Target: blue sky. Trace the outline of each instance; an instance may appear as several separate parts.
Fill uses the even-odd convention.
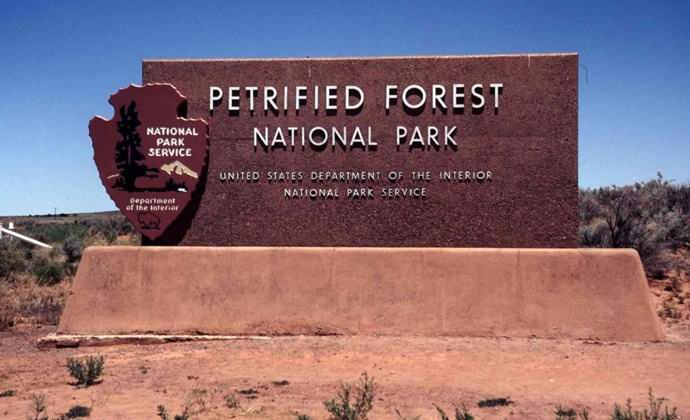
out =
[[[112,115],[107,99],[116,89],[141,80],[142,58],[218,57],[346,56],[580,52],[580,62],[588,69],[588,82],[581,68],[579,125],[580,185],[584,187],[629,183],[653,177],[660,170],[667,178],[690,182],[690,2],[529,1],[375,2],[283,1],[269,2],[81,1],[39,2],[3,0],[0,25],[0,215],[34,214],[52,212],[77,212],[115,209],[101,185],[93,161],[87,125],[93,114]]]

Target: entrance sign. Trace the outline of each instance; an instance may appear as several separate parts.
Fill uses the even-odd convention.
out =
[[[502,56],[230,60],[144,60],[143,82],[173,84],[187,99],[189,116],[209,122],[209,173],[192,214],[187,214],[157,239],[156,244],[282,246],[577,247],[577,109],[578,67],[576,54]],[[163,164],[175,163],[178,157],[156,156],[159,173],[164,173]],[[184,164],[198,174],[200,167]]]
[[[104,186],[120,208],[143,234],[143,245],[191,245],[183,246],[90,247],[86,248],[57,331],[61,334],[130,334],[134,333],[250,335],[333,335],[508,336],[619,340],[663,340],[664,335],[655,312],[640,259],[635,250],[577,249],[578,217],[577,129],[578,59],[576,53],[502,56],[233,60],[150,60],[143,62],[143,87],[131,86],[110,97],[116,113],[112,119],[95,118],[90,125],[96,160]]]

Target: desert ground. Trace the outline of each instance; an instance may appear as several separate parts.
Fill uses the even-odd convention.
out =
[[[31,394],[46,395],[49,418],[57,418],[75,405],[91,407],[91,418],[156,419],[158,405],[164,405],[171,414],[180,414],[186,406],[193,418],[222,418],[245,417],[295,419],[298,413],[317,419],[329,417],[322,402],[335,397],[341,382],[355,383],[363,371],[375,380],[375,396],[370,418],[439,418],[435,406],[452,415],[454,406],[465,405],[474,418],[555,418],[555,407],[588,409],[591,418],[610,418],[614,403],[623,404],[629,397],[637,410],[646,407],[650,387],[656,396],[668,398],[667,405],[677,407],[681,419],[690,417],[690,343],[677,333],[670,341],[659,343],[613,343],[596,341],[493,338],[464,338],[295,336],[213,342],[175,343],[155,345],[126,345],[39,350],[35,342],[53,329],[32,327],[0,333],[0,391],[14,390],[16,395],[0,398],[0,418],[25,419],[31,412]],[[88,387],[76,387],[65,366],[67,356],[101,354],[106,360],[102,382]],[[477,402],[493,398],[509,398],[509,405],[479,408]]]

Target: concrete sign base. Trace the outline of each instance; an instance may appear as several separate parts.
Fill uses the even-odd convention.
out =
[[[596,339],[622,341],[657,341],[665,339],[654,310],[638,253],[631,250],[451,248],[311,248],[289,247],[89,247],[85,252],[57,332],[65,334],[131,334],[136,333],[246,335],[340,335],[495,336]]]

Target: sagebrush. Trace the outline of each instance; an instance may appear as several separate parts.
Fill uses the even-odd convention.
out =
[[[367,417],[373,406],[376,387],[373,376],[371,379],[365,371],[361,376],[359,382],[354,385],[342,383],[335,399],[324,401],[324,405],[329,414],[331,420],[361,420],[369,418]]]
[[[164,420],[188,420],[190,417],[187,406],[185,407],[182,413],[178,414],[170,415],[166,407],[162,405],[158,405],[157,410],[157,416]]]
[[[474,420],[475,418],[469,411],[465,405],[460,406],[462,407],[455,407],[454,414],[454,420]],[[451,420],[442,408],[438,406],[435,406],[439,419],[440,420]]]
[[[631,399],[628,399],[624,405],[615,404],[611,418],[613,420],[675,420],[680,419],[676,407],[670,408],[665,404],[666,398],[659,398],[655,397],[651,388],[648,390],[648,407],[643,409],[642,411],[633,409]]]
[[[559,405],[555,408],[554,412],[555,416],[555,420],[589,420],[589,410],[585,408],[579,411],[572,408],[564,407]]]
[[[579,235],[581,245],[585,247],[632,248],[638,251],[648,275],[655,277],[663,277],[666,271],[673,267],[673,262],[668,256],[668,252],[681,247],[687,248],[690,244],[690,184],[674,184],[658,173],[657,179],[622,187],[615,186],[581,190],[579,208],[580,226]]]
[[[67,360],[67,368],[71,376],[77,381],[76,384],[83,386],[89,386],[94,384],[100,380],[105,366],[105,358],[100,355],[95,356],[88,356],[77,358],[69,357]]]

